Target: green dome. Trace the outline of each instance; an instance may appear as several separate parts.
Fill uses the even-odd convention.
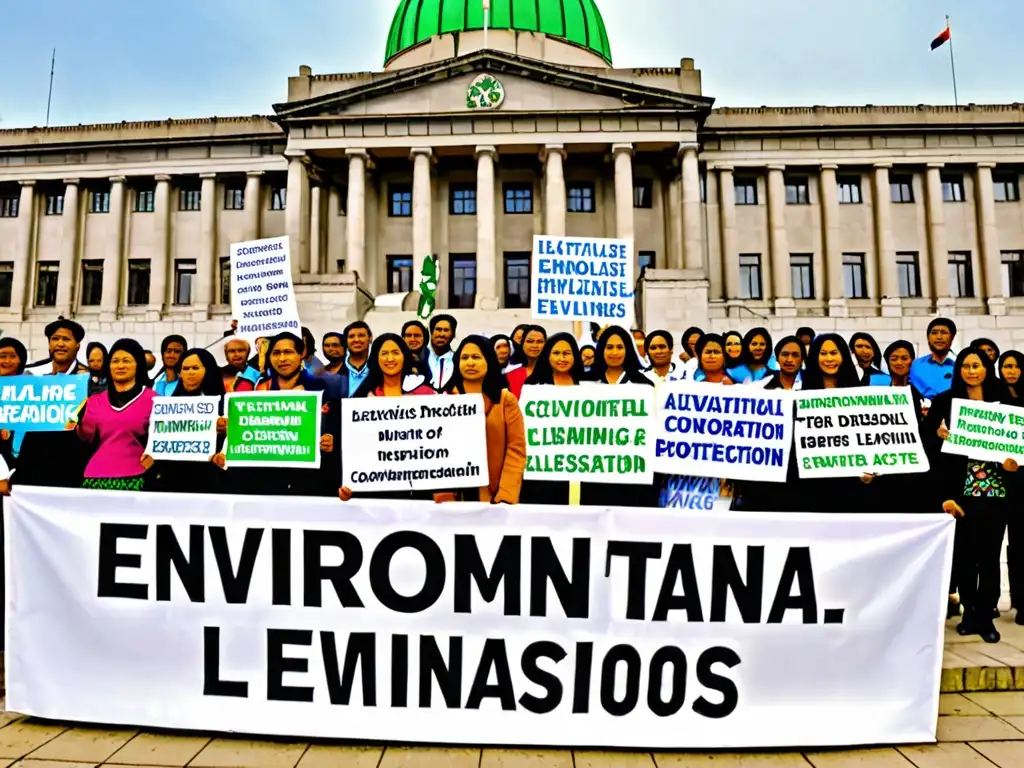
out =
[[[603,19],[593,0],[491,0],[490,29],[538,32],[587,48],[611,64],[611,50]],[[484,29],[483,0],[401,0],[393,20],[387,40],[386,61],[407,49],[436,35]]]

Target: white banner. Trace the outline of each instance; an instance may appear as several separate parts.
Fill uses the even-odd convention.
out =
[[[7,707],[47,719],[180,729],[382,741],[690,749],[914,743],[934,741],[953,525],[950,516],[741,513],[398,502],[145,494],[18,487],[6,506],[7,606]]]
[[[217,396],[198,396],[194,397],[154,397],[151,414],[148,444],[145,452],[154,459],[168,461],[207,461],[217,452],[217,439],[216,424],[218,419],[221,398]]]
[[[796,450],[799,478],[859,477],[866,474],[885,475],[927,472],[930,465],[920,437],[916,411],[910,387],[868,387],[863,389],[804,391],[794,393]]]
[[[386,398],[342,399],[342,442],[341,457],[344,486],[356,492],[483,487],[489,484],[484,403],[482,396],[469,394],[445,396],[405,396],[400,399]]]
[[[237,322],[236,336],[251,341],[286,331],[301,335],[299,315],[292,282],[289,241],[287,236],[230,244],[231,305],[232,316]]]
[[[541,320],[591,320],[630,327],[634,316],[634,245],[632,239],[621,239],[543,236],[535,235],[531,271],[531,312],[533,318]]]
[[[653,442],[652,433],[655,398],[653,387],[639,384],[621,384],[616,386],[587,385],[572,387],[545,385],[524,385],[520,398],[526,433],[527,459],[524,480],[536,480],[645,485],[653,483]]]
[[[962,455],[972,459],[1002,464],[1006,459],[1011,458],[1024,465],[1024,409],[996,403],[955,399],[952,403],[950,422],[947,427],[950,433],[948,439],[943,441],[942,452],[957,455]]]
[[[660,473],[752,481],[785,482],[792,441],[792,399],[789,392],[782,390],[764,390],[748,387],[731,387],[692,381],[663,382],[658,386],[653,469]]]

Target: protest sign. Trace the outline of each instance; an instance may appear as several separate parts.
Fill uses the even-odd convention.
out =
[[[343,485],[354,491],[379,491],[483,487],[489,484],[484,403],[482,396],[466,394],[441,398],[430,396],[408,396],[397,398],[343,399],[342,404],[342,460]]]
[[[858,477],[867,474],[888,475],[927,472],[930,466],[920,438],[916,412],[910,387],[871,388],[848,390],[851,394],[840,394],[835,390],[794,392],[796,452],[800,478]]]
[[[681,475],[668,475],[665,480],[659,496],[659,507],[667,509],[699,511],[727,511],[731,508],[732,500],[727,483],[724,479]]]
[[[527,446],[527,463],[524,479],[597,483],[648,484],[653,482],[651,427],[654,408],[654,388],[644,385],[622,384],[614,386],[559,387],[551,385],[531,385],[523,387],[520,403],[524,416]]]
[[[610,322],[628,326],[634,315],[634,267],[633,240],[624,239],[534,236],[531,277],[531,311],[534,319],[543,319]]]
[[[217,447],[216,423],[219,415],[220,396],[197,396],[193,397],[155,397],[153,401],[148,442],[146,453],[154,459],[168,461],[207,461],[216,453]]]
[[[225,397],[227,424],[226,442],[224,448],[227,467],[267,467],[320,468],[321,406],[322,392],[288,391],[267,391],[258,393],[228,393]]]
[[[238,337],[251,341],[261,337],[269,337],[286,330],[299,335],[301,331],[298,310],[293,288],[288,236],[232,244],[230,250],[231,302],[232,315],[238,324],[236,331]]]
[[[0,429],[15,431],[63,431],[68,422],[77,418],[77,412],[88,395],[89,376],[85,374],[63,376],[45,376],[25,375],[4,377],[0,386]]]
[[[371,741],[684,749],[801,747],[934,741],[954,519],[943,515],[864,515],[750,513],[678,514],[660,510],[380,501],[360,503],[308,497],[293,505],[274,498],[117,492],[17,487],[7,507],[7,709],[55,721]]]
[[[658,472],[737,480],[785,482],[792,440],[792,401],[787,391],[718,385],[685,380],[661,383],[657,389],[657,404],[653,469]]]
[[[950,421],[947,425],[949,436],[943,443],[942,452],[957,455],[962,455],[972,459],[1002,464],[1006,459],[1011,458],[1024,465],[1024,409],[988,402],[959,399],[953,399]]]

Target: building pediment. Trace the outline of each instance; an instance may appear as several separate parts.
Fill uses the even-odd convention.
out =
[[[712,99],[649,86],[494,51],[486,51],[373,77],[369,82],[311,98],[274,105],[277,121],[283,124],[309,122],[320,118],[368,116],[468,114],[474,112],[618,112],[636,110],[676,110],[695,114],[701,122],[710,111]]]

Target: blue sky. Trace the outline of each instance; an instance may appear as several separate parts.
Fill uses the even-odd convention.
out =
[[[380,69],[388,26],[398,0],[176,0],[170,3],[123,0],[0,0],[0,51],[4,51],[5,75],[0,81],[0,128],[44,124],[51,49],[58,48],[51,125],[180,117],[265,113],[286,95],[286,79],[306,63],[317,73]],[[944,13],[952,14],[960,101],[982,103],[1024,101],[1024,57],[1019,34],[1024,25],[1024,1],[1011,0],[597,0],[607,23],[616,66],[678,66],[680,57],[692,56],[703,73],[704,94],[715,97],[719,106],[952,103],[948,50],[928,51],[929,41],[944,27]]]

